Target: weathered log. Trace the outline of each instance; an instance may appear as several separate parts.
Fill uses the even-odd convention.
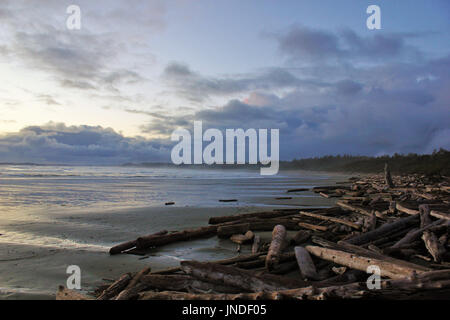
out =
[[[343,209],[346,210],[358,213],[364,215],[368,216],[372,216],[372,212],[370,209],[370,211],[361,206],[353,205],[350,204],[341,200],[339,200],[336,202],[336,206],[337,205]],[[385,219],[385,218],[383,215],[383,214],[375,212],[375,213],[378,218]]]
[[[298,270],[298,266],[297,262],[293,261],[294,262],[279,263],[276,268],[272,269],[270,272],[270,274],[277,275],[284,275],[296,270]],[[266,271],[264,272],[268,272],[270,271]]]
[[[385,181],[386,185],[390,188],[394,188],[395,186],[392,180],[392,179],[389,166],[388,163],[385,163],[384,172],[385,177]]]
[[[426,267],[419,265],[415,264],[411,262],[398,259],[388,256],[382,253],[371,250],[358,246],[344,242],[338,242],[338,246],[337,250],[340,250],[356,254],[363,256],[366,256],[380,260],[387,261],[399,266],[404,266],[404,267],[422,271],[423,272],[427,272],[431,270]]]
[[[306,249],[300,246],[296,246],[298,247],[295,247],[295,253],[297,262],[301,273],[303,277],[304,278],[314,280],[318,280],[319,278],[314,264],[310,255]]]
[[[262,299],[266,300],[273,295],[269,293],[264,292],[254,293],[228,294],[204,294],[186,293],[174,291],[166,291],[158,292],[150,291],[146,291],[139,294],[139,300],[204,300],[202,301],[211,300],[258,300]]]
[[[375,265],[380,268],[382,277],[388,277],[394,279],[398,279],[408,277],[415,273],[421,273],[425,271],[419,269],[397,264],[390,261],[383,260],[365,256],[361,256],[343,251],[315,246],[306,246],[306,250],[312,254],[322,259],[362,271],[366,271],[368,266]]]
[[[373,214],[369,217],[366,217],[364,220],[363,230],[366,232],[371,231],[373,231],[376,227],[377,222],[377,218],[375,213],[371,213]]]
[[[186,291],[190,292],[194,291],[201,292],[209,291],[225,293],[238,293],[242,291],[241,289],[235,287],[218,284],[211,283],[199,280],[188,275],[146,275],[141,278],[141,283],[145,284],[148,289],[153,289],[175,291]]]
[[[438,263],[442,261],[442,258],[446,251],[444,247],[439,241],[435,234],[427,230],[426,229],[423,234],[422,238],[428,251],[431,255],[432,256],[434,261]]]
[[[128,300],[136,296],[138,292],[144,290],[145,288],[141,286],[142,287],[137,286],[140,281],[141,277],[151,272],[151,268],[149,267],[145,267],[134,275],[127,285],[115,298],[115,300]]]
[[[252,218],[266,219],[277,218],[285,216],[292,215],[294,211],[290,210],[281,210],[279,211],[274,211],[258,212],[242,214],[237,215],[227,216],[211,217],[209,220],[209,224],[214,224],[212,225],[220,224],[233,221],[237,221]]]
[[[112,255],[118,254],[129,249],[131,249],[135,247],[137,242],[136,240],[131,240],[133,241],[128,241],[115,246],[110,249],[109,252]],[[168,230],[164,230],[147,236],[142,237],[145,238],[150,238],[162,235],[167,234]]]
[[[267,255],[261,255],[258,259],[254,260],[238,262],[232,266],[236,266],[234,267],[245,269],[252,269],[261,267],[265,267],[265,262]],[[291,262],[291,261],[295,260],[295,256],[294,252],[290,252],[288,253],[284,253],[280,255],[279,263]]]
[[[245,255],[240,255],[230,258],[217,260],[208,262],[213,263],[224,265],[227,265],[236,263],[249,261],[257,259],[262,255],[264,255],[264,252],[259,252],[257,253]],[[150,273],[153,274],[161,274],[159,275],[166,274],[172,274],[181,271],[181,267],[172,267],[174,268],[170,268],[157,271]]]
[[[324,226],[317,225],[301,222],[299,222],[298,225],[303,228],[315,231],[320,231],[324,232],[328,230],[328,227]]]
[[[292,245],[298,245],[303,243],[307,241],[311,236],[311,231],[301,230],[294,235],[290,242],[291,242]]]
[[[432,222],[430,215],[430,210],[428,205],[424,204],[420,205],[419,206],[419,212],[421,224],[420,222],[421,229]]]
[[[450,214],[441,212],[440,211],[432,210],[431,209],[430,215],[436,218],[441,219],[450,220]]]
[[[395,214],[397,209],[396,208],[396,201],[390,201],[389,204],[388,213],[391,214]]]
[[[93,300],[93,299],[78,292],[74,290],[68,289],[63,286],[59,286],[56,295],[56,300]]]
[[[441,225],[442,224],[444,224],[445,220],[438,220],[433,222],[432,222],[425,226],[420,228],[415,228],[410,231],[402,238],[393,245],[392,244],[391,248],[399,248],[412,242],[419,238],[423,233],[425,231],[429,229],[432,229]]]
[[[252,247],[252,253],[258,253],[260,251],[261,247],[261,237],[259,235],[255,235],[254,237],[254,241]]]
[[[112,247],[109,251],[110,255],[113,255],[121,253],[126,250],[134,248],[136,245],[136,240],[131,240]]]
[[[411,209],[404,206],[405,205],[399,202],[396,202],[396,209],[401,212],[411,215],[417,215],[419,214],[419,210]]]
[[[156,271],[151,272],[151,274],[173,274],[181,271],[181,268],[179,267],[170,267],[172,268],[168,268]]]
[[[368,289],[366,282],[359,282],[341,285],[336,285],[319,288],[315,286],[311,286],[300,288],[269,292],[265,292],[234,294],[192,294],[172,291],[156,292],[151,291],[140,293],[139,298],[143,300],[281,300],[286,299],[309,300],[342,299],[354,299],[369,298],[373,299],[390,297],[392,299],[410,299],[419,293],[422,293],[421,298],[444,298],[448,296],[450,285],[448,278],[430,281],[425,279],[421,279],[420,275],[415,279],[384,280],[380,282],[381,290],[375,290]],[[430,272],[421,274],[426,276]]]
[[[361,245],[372,241],[386,236],[390,234],[398,232],[407,228],[417,223],[418,219],[418,216],[409,216],[411,217],[402,218],[390,223],[383,224],[383,225],[372,231],[370,231],[346,240],[346,242],[357,245]]]
[[[138,283],[133,286],[125,289],[120,292],[119,295],[116,296],[114,300],[133,300],[137,298],[140,292],[144,291],[148,288],[146,284],[140,283]]]
[[[170,291],[160,292],[154,292],[150,291],[141,293],[139,299],[144,300],[232,300],[282,300],[286,299],[307,300],[341,299],[359,299],[367,295],[367,287],[365,284],[355,283],[344,285],[345,286],[333,286],[322,288],[316,288],[315,286],[311,286],[303,288],[277,291],[271,292],[244,293],[240,294],[190,294]]]
[[[276,225],[273,230],[272,235],[272,240],[268,252],[266,259],[266,267],[269,271],[276,267],[279,262],[280,256],[283,250],[287,245],[287,241],[286,237],[287,235],[286,228],[282,225]]]
[[[345,186],[339,185],[335,185],[337,186],[321,186],[313,187],[312,189],[315,193],[326,192],[338,189],[350,190],[351,189]]]
[[[319,195],[325,198],[329,198],[334,197],[337,195],[335,194],[328,194],[324,192],[319,192]]]
[[[340,251],[344,251],[348,253],[357,255],[376,259],[390,262],[396,265],[402,266],[423,271],[423,272],[430,271],[430,269],[413,263],[393,258],[394,257],[387,256],[381,253],[348,243],[344,241],[340,241],[336,243],[317,237],[313,237],[313,242],[315,243],[331,249]]]
[[[300,211],[299,214],[301,215],[310,217],[322,220],[334,222],[340,224],[346,225],[359,230],[361,227],[361,226],[357,224],[344,219],[340,219],[340,218],[326,216],[317,214],[310,212]]]
[[[216,294],[212,295],[206,294],[186,294],[178,292],[168,292],[170,291],[156,293],[152,292],[145,292],[140,295],[140,299],[145,300],[232,300],[230,301],[239,300],[309,300],[342,299],[359,299],[369,294],[366,284],[357,283],[353,283],[342,286],[341,285],[319,288],[312,286],[301,288],[269,292],[246,293],[240,294]]]
[[[214,236],[217,232],[217,226],[208,226],[206,227],[202,227],[195,229],[191,229],[158,236],[146,237],[141,237],[136,240],[136,248],[141,250],[143,249],[147,249],[151,247],[160,246],[175,242],[182,241],[187,241],[195,239],[209,237]]]
[[[257,275],[253,272],[229,266],[220,265],[211,263],[202,263],[195,261],[184,261],[180,263],[182,269],[185,273],[203,281],[235,287],[247,291],[255,292],[260,291],[272,291],[304,286],[308,283],[299,280],[273,275],[266,274],[264,275]]]
[[[281,224],[285,226],[289,230],[299,230],[300,228],[297,223],[291,220],[285,219],[269,219],[271,220],[257,222],[253,222],[223,226],[219,226],[217,230],[217,234],[219,238],[227,238],[234,234],[243,234],[249,230],[256,231],[271,231],[276,225]]]
[[[309,189],[307,188],[298,188],[294,189],[291,189],[287,190],[287,193],[298,192],[309,191]]]
[[[97,299],[98,300],[108,300],[114,297],[120,293],[128,284],[132,278],[130,273],[125,273],[127,274],[122,275],[119,279],[112,284],[106,289],[103,292]]]
[[[366,281],[368,276],[367,272],[359,270],[351,269],[350,269],[342,273],[337,275],[330,278],[328,277],[320,281],[314,282],[314,286],[319,287],[326,287],[330,286],[339,285],[337,284],[343,285],[360,281]]]
[[[236,243],[239,244],[244,244],[252,241],[254,237],[254,236],[253,232],[249,230],[244,234],[236,234],[231,236],[230,239],[231,241]]]

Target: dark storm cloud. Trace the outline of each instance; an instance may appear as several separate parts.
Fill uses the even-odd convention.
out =
[[[227,77],[207,77],[191,70],[187,65],[173,62],[166,67],[163,74],[163,78],[175,91],[179,96],[198,102],[202,101],[213,95],[222,96],[236,94],[253,90],[271,90],[292,88],[300,86],[309,87],[321,87],[330,86],[330,84],[318,80],[308,79],[299,79],[290,72],[282,68],[270,68],[264,71],[252,74],[240,74]]]
[[[271,38],[276,40],[282,53],[288,56],[290,60],[298,61],[303,67],[293,68],[270,68],[256,73],[236,74],[225,77],[214,77],[206,76],[194,71],[186,64],[174,62],[166,66],[162,77],[178,96],[194,102],[203,102],[213,96],[227,96],[259,90],[268,92],[281,89],[301,89],[305,91],[336,90],[341,94],[352,95],[363,89],[364,84],[351,79],[354,72],[361,72],[353,63],[364,63],[368,65],[383,66],[389,67],[388,63],[402,63],[409,62],[420,63],[423,59],[422,55],[418,49],[408,44],[407,40],[421,35],[413,34],[391,34],[387,33],[364,37],[348,29],[336,32],[326,31],[296,26],[283,33],[271,34]]]
[[[98,126],[66,126],[60,123],[50,123],[44,126],[32,126],[24,128],[20,132],[0,136],[0,162],[24,162],[47,163],[88,164],[119,164],[132,161],[140,162],[149,161],[159,161],[166,162],[170,160],[170,152],[167,142],[155,140],[151,141],[139,137],[131,138],[125,137],[111,129]]]
[[[281,95],[270,94],[271,90],[255,90],[244,100],[230,100],[225,106],[204,109],[179,116],[163,117],[155,117],[142,129],[146,132],[169,134],[178,126],[192,130],[193,121],[203,121],[204,128],[218,128],[224,130],[228,128],[280,128],[281,158],[287,159],[330,154],[361,154],[374,155],[415,152],[419,153],[430,152],[441,147],[450,148],[450,92],[450,77],[447,71],[450,60],[450,56],[423,63],[398,63],[384,64],[363,68],[353,68],[350,72],[336,72],[333,77],[343,79],[328,83],[316,81],[322,85],[305,86],[303,82],[294,81],[290,91]],[[191,75],[189,68],[175,68],[177,74]]]
[[[417,58],[421,56],[418,50],[407,44],[407,39],[419,36],[414,34],[378,34],[368,37],[362,37],[350,29],[346,29],[336,32],[315,29],[302,26],[294,26],[286,32],[271,35],[278,41],[279,49],[284,53],[296,60],[321,61],[331,59],[335,61],[356,60],[363,60],[368,61],[387,59],[393,59],[401,57]]]

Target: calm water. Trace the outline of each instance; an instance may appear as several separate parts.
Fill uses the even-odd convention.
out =
[[[292,172],[275,176],[260,176],[259,171],[229,170],[158,168],[111,167],[28,166],[0,166],[0,209],[7,211],[22,209],[36,209],[46,207],[61,207],[92,208],[160,206],[169,201],[175,201],[177,206],[229,206],[234,204],[218,202],[219,199],[239,199],[234,205],[260,205],[266,197],[283,196],[286,190],[292,187],[311,187],[329,179],[328,175]]]

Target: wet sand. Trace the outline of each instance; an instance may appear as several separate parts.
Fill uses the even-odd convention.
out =
[[[81,269],[81,281],[82,291],[89,292],[106,281],[102,279],[114,279],[126,272],[138,271],[149,264],[154,271],[178,265],[180,260],[194,259],[201,261],[229,258],[236,255],[236,246],[229,241],[212,238],[171,244],[156,249],[147,256],[143,257],[125,254],[111,256],[107,253],[110,247],[121,242],[134,239],[139,236],[153,233],[164,229],[172,231],[207,225],[209,217],[268,210],[275,208],[288,207],[331,206],[334,201],[309,192],[287,194],[285,189],[276,196],[290,196],[294,199],[277,200],[272,196],[257,199],[261,206],[243,206],[232,202],[229,206],[211,207],[192,207],[172,206],[99,210],[84,209],[56,208],[17,214],[17,212],[3,215],[0,222],[0,299],[53,299],[58,285],[65,285],[67,279],[66,268],[70,265],[78,265]],[[341,175],[315,183],[313,185],[324,185],[344,180]],[[242,254],[250,251],[250,246],[243,246]],[[270,232],[260,234],[264,237],[270,238]]]

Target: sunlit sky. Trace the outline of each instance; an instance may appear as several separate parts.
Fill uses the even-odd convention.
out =
[[[331,0],[256,1],[218,0],[99,0],[46,0],[35,2],[20,0],[2,0],[0,4],[0,161],[28,161],[33,157],[43,162],[60,160],[57,148],[72,148],[75,156],[83,147],[90,149],[109,142],[98,138],[111,127],[115,136],[113,146],[101,145],[114,154],[114,144],[128,144],[125,148],[131,155],[116,160],[134,160],[130,149],[137,148],[138,160],[165,160],[167,155],[168,136],[175,127],[190,125],[193,120],[202,120],[210,127],[261,127],[278,128],[289,144],[280,151],[286,159],[333,153],[376,154],[399,152],[429,152],[436,148],[450,146],[449,104],[450,2],[443,0],[420,1],[406,0],[389,1]],[[382,30],[368,30],[366,7],[375,3],[381,7]],[[71,3],[81,7],[81,30],[68,30],[66,9]],[[86,138],[83,131],[96,132],[97,138]],[[159,151],[153,153],[140,150],[149,146]],[[62,138],[67,132],[75,136],[71,141]],[[30,135],[45,140],[29,143]],[[46,153],[55,154],[49,158],[39,151],[38,144]]]

